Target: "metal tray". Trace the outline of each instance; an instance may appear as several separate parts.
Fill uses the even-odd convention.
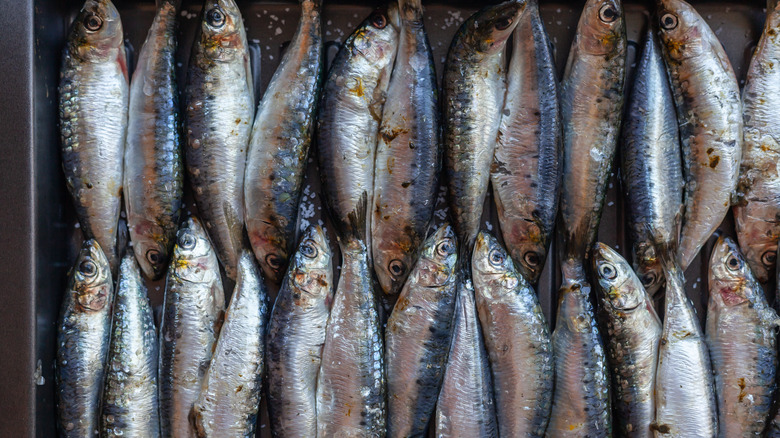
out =
[[[60,56],[69,24],[83,3],[78,0],[0,0],[0,26],[4,31],[0,41],[0,131],[4,134],[0,149],[0,278],[5,284],[5,301],[0,309],[0,437],[55,436],[55,418],[53,372],[55,348],[55,324],[68,269],[75,256],[74,248],[80,237],[61,169],[56,103]],[[260,91],[264,89],[297,25],[299,10],[297,1],[239,1],[250,41]],[[763,27],[764,4],[756,1],[737,3],[696,1],[694,5],[721,39],[741,84],[751,55]],[[460,24],[484,2],[456,1],[425,1],[427,29],[439,75],[452,37]],[[542,1],[541,13],[554,47],[557,67],[562,72],[584,0],[570,1]],[[334,56],[341,41],[369,14],[376,2],[325,0],[323,23],[328,61]],[[628,257],[629,245],[625,231],[625,207],[619,179],[613,173],[598,237]],[[123,21],[128,47],[137,51],[142,44],[156,9],[152,1],[115,0]],[[712,240],[686,272],[688,292],[703,319],[706,308],[707,260],[712,246]],[[644,3],[632,0],[625,4],[629,43],[629,88],[635,56],[648,22],[648,10]],[[201,2],[184,0],[180,17],[179,81],[183,80]],[[561,279],[553,257],[549,257],[538,291],[548,320],[554,324],[555,292]],[[323,221],[315,165],[310,165],[302,207],[308,222]],[[497,232],[498,224],[494,208],[486,208],[483,227]],[[162,282],[149,284],[153,305],[162,304]],[[265,417],[258,426],[258,436],[270,436]],[[728,234],[734,233],[730,215],[721,228]],[[444,212],[438,211],[435,222],[441,223]],[[485,207],[493,206],[489,195]]]

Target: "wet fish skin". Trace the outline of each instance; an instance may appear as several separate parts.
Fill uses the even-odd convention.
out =
[[[555,389],[550,419],[547,431],[547,436],[564,437],[607,437],[612,435],[612,422],[608,367],[606,353],[593,308],[589,299],[592,289],[585,276],[584,266],[576,264],[564,265],[564,282],[558,292],[559,300],[556,324],[552,337],[555,365]]]
[[[193,405],[200,393],[201,385],[210,364],[224,314],[225,300],[218,261],[205,230],[197,218],[191,217],[180,228],[167,275],[163,317],[160,329],[159,356],[159,398],[162,435],[168,437],[191,437],[196,436],[188,417]]]
[[[448,187],[448,200],[461,250],[470,255],[477,234],[490,178],[490,171],[506,92],[504,58],[506,43],[515,27],[526,3],[517,1],[506,1],[497,5],[484,8],[473,15],[463,23],[453,39],[445,63],[442,88],[443,99],[442,114],[444,153],[444,166]]]
[[[323,65],[323,42],[321,34],[321,0],[301,0],[301,17],[298,28],[258,107],[250,139],[244,183],[244,198],[246,226],[252,248],[262,268],[265,279],[278,284],[284,276],[294,244],[296,222],[304,175],[313,133]]]
[[[680,266],[683,271],[688,267],[703,245],[721,223],[734,199],[742,150],[742,112],[738,83],[722,45],[705,21],[690,5],[682,0],[658,0],[659,35],[675,101],[683,153],[683,169],[685,181],[684,201],[685,205],[679,248]]]
[[[780,129],[777,97],[780,90],[777,85],[780,78],[780,41],[776,31],[780,23],[780,10],[776,2],[769,2],[764,30],[750,64],[742,94],[744,139],[741,161],[737,203],[733,209],[737,234],[741,249],[758,281],[763,284],[767,283],[777,263],[776,252],[780,231],[780,174],[777,168],[777,159],[780,152],[780,144],[776,139]]]
[[[259,268],[251,251],[246,248],[239,258],[237,282],[221,328],[211,361],[199,395],[192,408],[190,419],[199,438],[226,436],[238,436],[251,437],[255,435],[257,415],[260,402],[266,355],[265,342],[270,311],[269,297]]]
[[[118,266],[117,243],[117,227],[121,206],[123,162],[128,116],[128,75],[122,25],[118,11],[110,0],[87,0],[71,26],[63,54],[59,87],[59,113],[62,161],[68,189],[73,199],[81,229],[86,239],[96,239],[103,248],[114,273]]]
[[[609,175],[621,125],[624,98],[625,64],[627,41],[623,8],[620,0],[589,0],[584,7],[568,58],[561,89],[561,109],[564,133],[564,157],[562,191],[559,209],[562,221],[561,240],[564,258],[568,259],[585,257],[595,241],[601,217]]]
[[[316,393],[317,427],[318,436],[369,437],[384,437],[386,433],[386,379],[384,359],[384,345],[369,263],[368,249],[365,243],[367,193],[364,192],[354,211],[350,215],[350,228],[356,234],[340,239],[342,258],[341,272],[327,326]]]
[[[607,356],[611,373],[613,410],[613,432],[616,436],[653,437],[654,433],[652,426],[655,421],[655,404],[654,387],[662,325],[649,295],[627,261],[617,252],[603,243],[596,243],[591,260],[599,298],[599,318],[601,333],[605,334]]]
[[[456,237],[450,225],[444,224],[424,242],[420,255],[403,288],[388,320],[385,332],[385,354],[388,389],[388,437],[425,436],[440,392],[450,347],[452,332],[452,320],[455,309],[457,278],[455,269],[458,257],[456,249]]]
[[[780,410],[778,410],[778,403],[780,403],[777,392],[776,391],[774,399],[774,403],[772,411],[774,414],[767,426],[766,433],[767,438],[780,438]],[[780,284],[777,280],[780,280],[780,270],[776,270],[776,284]],[[775,303],[775,310],[780,302],[776,299],[774,305]],[[768,1],[769,6],[773,5],[773,1]],[[779,251],[780,254],[780,248]]]
[[[309,228],[302,237],[298,250],[294,255],[271,313],[266,344],[268,373],[267,378],[269,415],[272,435],[278,438],[288,438],[317,436],[316,393],[317,376],[320,368],[327,323],[333,298],[333,258],[327,238],[321,227],[315,226]]]
[[[656,400],[656,422],[654,426],[656,437],[711,437],[718,436],[718,422],[714,388],[709,352],[693,305],[685,294],[683,274],[675,258],[676,249],[659,247],[659,251],[666,280],[665,307],[662,336],[660,341],[655,390]]]
[[[643,52],[637,70],[623,128],[622,143],[622,173],[629,213],[629,227],[633,246],[632,251],[634,268],[648,294],[656,296],[665,283],[659,257],[656,255],[654,241],[667,245],[676,244],[683,211],[683,189],[684,185],[678,126],[675,114],[674,103],[658,41],[654,30],[650,29],[646,34]]]
[[[776,388],[777,350],[776,339],[780,318],[768,303],[763,290],[734,241],[722,235],[715,245],[710,259],[709,288],[710,293],[706,324],[706,339],[712,362],[718,407],[719,430],[722,437],[743,436],[761,436],[768,422],[774,392]]]
[[[472,281],[467,270],[458,267],[457,292],[452,339],[442,386],[436,409],[435,434],[436,438],[455,437],[472,438],[499,437],[499,431],[496,416],[493,385],[488,358],[477,314]]]
[[[176,236],[182,204],[183,178],[178,88],[176,84],[176,74],[175,57],[177,46],[176,36],[179,1],[168,0],[159,2],[156,14],[143,45],[130,84],[129,111],[126,144],[124,151],[124,199],[128,228],[138,262],[144,275],[151,280],[157,280],[165,273]]]
[[[492,235],[483,231],[478,234],[472,259],[472,270],[478,314],[489,358],[495,392],[495,400],[500,436],[542,437],[547,427],[553,398],[554,364],[550,332],[535,291],[507,252]]]
[[[110,437],[127,436],[160,437],[160,429],[157,376],[158,359],[157,336],[152,310],[140,268],[131,249],[121,261],[115,296],[111,336],[102,401],[101,424],[101,436]]]
[[[371,243],[376,275],[382,289],[386,294],[397,295],[401,290],[416,260],[434,212],[441,158],[438,91],[437,79],[431,49],[425,29],[421,0],[399,0],[400,24],[399,46],[383,109],[375,160],[373,200],[371,211]]]
[[[182,161],[178,89],[176,81],[177,20],[179,0],[167,0],[160,2],[152,25],[140,52],[130,85],[128,124],[124,160],[124,197],[129,231],[138,262],[146,278],[155,280],[164,275],[175,240],[181,211],[183,190],[183,165]]]
[[[240,11],[233,0],[205,0],[202,19],[193,44],[184,93],[184,106],[185,162],[198,210],[219,258],[228,276],[235,280],[238,256],[243,245],[244,213],[243,194],[244,172],[249,138],[254,117],[254,93],[246,35]]]
[[[356,209],[363,193],[373,194],[374,168],[378,131],[398,44],[398,29],[390,19],[390,11],[378,9],[365,19],[345,41],[332,63],[323,87],[318,113],[317,128],[317,139],[319,163],[324,197],[337,234],[344,237],[355,234],[348,215]]]
[[[558,209],[562,171],[562,131],[557,73],[549,39],[536,2],[531,0],[519,19],[514,34],[514,48],[507,75],[507,92],[490,176],[504,242],[525,278],[532,284],[537,283],[545,264]]]
[[[70,273],[57,324],[57,354],[55,372],[58,417],[57,422],[59,433],[65,437],[92,437],[99,433],[100,421],[101,396],[105,366],[108,355],[113,301],[113,288],[111,270],[107,258],[95,239],[85,241]]]

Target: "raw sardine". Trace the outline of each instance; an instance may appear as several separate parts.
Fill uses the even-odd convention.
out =
[[[269,324],[267,341],[268,387],[268,403],[271,431],[274,437],[280,438],[317,437],[316,393],[317,377],[320,369],[327,322],[333,297],[333,263],[331,251],[325,233],[318,225],[306,231],[294,256],[275,302]]]
[[[388,389],[388,437],[424,436],[434,411],[441,387],[452,335],[452,320],[455,307],[457,279],[455,267],[457,261],[456,238],[451,227],[445,224],[426,240],[421,250],[420,256],[410,274],[387,322],[385,351]]]
[[[178,88],[176,82],[177,16],[179,0],[164,0],[159,2],[157,13],[140,53],[138,63],[132,77],[129,101],[129,115],[124,162],[124,194],[129,232],[137,260],[147,278],[156,279],[164,274],[174,244],[182,204],[183,182]]]
[[[230,279],[235,279],[238,256],[243,244],[244,222],[243,185],[248,143],[254,116],[254,95],[247,41],[242,16],[234,0],[206,0],[203,7],[202,19],[198,27],[191,54],[184,94],[184,123],[186,166],[198,210],[219,259]]]
[[[323,43],[321,33],[321,0],[301,0],[301,18],[296,32],[259,105],[252,130],[245,173],[244,192],[245,213],[247,230],[252,248],[262,268],[265,279],[278,284],[283,278],[294,243],[296,222],[303,180],[313,133],[316,105],[318,100],[323,60]]]
[[[199,396],[202,382],[207,372],[222,321],[225,307],[223,290],[218,261],[206,233],[199,220],[191,216],[177,233],[177,241],[167,275],[163,317],[160,330],[159,391],[160,412],[162,435],[166,437],[191,437],[195,435],[188,418],[193,404]]]
[[[553,396],[554,370],[553,353],[549,329],[535,292],[507,252],[494,237],[483,231],[478,234],[472,260],[472,267],[478,312],[492,371],[498,424],[501,436],[516,437],[543,437],[549,420]]]
[[[105,252],[114,273],[118,266],[117,241],[117,225],[120,213],[123,176],[123,162],[127,125],[129,86],[122,24],[117,10],[110,0],[87,0],[72,24],[63,54],[59,88],[59,113],[63,168],[68,189],[73,199],[82,232],[87,239],[95,239]]]
[[[83,245],[75,264],[70,273],[58,323],[55,374],[59,433],[65,437],[93,437],[98,435],[100,423],[101,395],[104,382],[104,372],[108,354],[113,300],[113,288],[111,270],[104,252],[95,240],[87,240]]]

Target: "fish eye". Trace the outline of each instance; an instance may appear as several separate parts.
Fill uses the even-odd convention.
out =
[[[764,265],[770,267],[775,265],[776,263],[777,252],[770,250],[770,251],[766,251],[762,256],[761,260]]]
[[[642,276],[641,279],[643,286],[647,287],[655,283],[656,281],[656,274],[651,272],[652,273],[647,273]]]
[[[513,22],[513,18],[509,17],[503,17],[499,19],[498,19],[495,24],[495,29],[501,31],[508,29],[512,24]]]
[[[210,10],[206,13],[206,20],[211,27],[219,28],[223,26],[225,22],[225,15],[218,7]]]
[[[180,247],[187,250],[192,249],[196,246],[196,238],[192,234],[188,233],[182,233],[178,239],[178,243]]]
[[[600,20],[606,23],[610,23],[615,21],[618,17],[618,14],[614,7],[610,5],[604,5],[599,12],[599,16]]]
[[[86,29],[91,32],[96,32],[102,27],[103,21],[99,16],[93,13],[89,13],[84,19],[83,24]]]
[[[489,261],[491,265],[498,267],[503,266],[505,260],[505,256],[502,252],[497,249],[492,249],[489,255]]]
[[[384,14],[380,13],[381,12],[376,12],[371,16],[370,21],[371,25],[374,27],[378,29],[382,29],[386,27],[387,23],[387,19]]]
[[[614,266],[608,263],[603,263],[599,268],[599,272],[601,275],[609,280],[612,280],[616,278],[617,274],[617,272]]]
[[[671,30],[677,27],[678,23],[678,19],[677,16],[671,13],[665,13],[660,20],[660,26],[666,30]]]
[[[86,277],[92,277],[96,275],[97,271],[97,266],[93,261],[89,260],[84,260],[79,266],[79,272]]]
[[[533,251],[529,251],[524,254],[523,258],[526,264],[531,267],[536,267],[540,264],[541,260],[540,255]]]
[[[390,262],[388,266],[390,271],[393,275],[397,277],[403,275],[406,269],[404,262],[400,260],[396,259],[395,259]]]
[[[314,258],[318,255],[318,251],[313,241],[309,239],[305,241],[301,244],[300,250],[303,255],[308,258]]]
[[[436,252],[441,256],[445,257],[455,252],[454,243],[451,239],[445,239],[437,245]]]
[[[727,260],[727,266],[729,270],[733,271],[737,271],[742,267],[742,263],[736,256],[732,254]]]
[[[274,270],[278,270],[281,268],[282,264],[282,259],[278,256],[274,254],[268,254],[265,259],[266,263]],[[306,255],[305,252],[304,255]]]
[[[161,262],[162,260],[161,252],[155,249],[151,249],[146,252],[146,259],[152,264],[157,264]]]

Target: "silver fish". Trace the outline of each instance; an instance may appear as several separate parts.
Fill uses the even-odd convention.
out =
[[[317,377],[320,368],[328,318],[333,297],[333,258],[326,235],[318,225],[306,231],[294,256],[275,302],[270,319],[266,343],[268,373],[267,377],[269,417],[272,435],[278,438],[317,437],[316,393]]]
[[[653,426],[655,419],[655,400],[654,387],[657,365],[659,344],[662,332],[662,324],[653,306],[653,301],[628,263],[622,256],[605,244],[596,243],[592,255],[592,265],[599,295],[599,321],[606,338],[606,348],[612,380],[613,418],[613,427],[615,436],[636,437],[654,437]]]
[[[675,101],[682,145],[685,188],[684,198],[685,206],[679,248],[680,267],[684,271],[699,252],[702,246],[722,222],[735,196],[742,145],[742,112],[738,83],[722,45],[707,23],[689,4],[682,0],[658,0],[659,34]]]
[[[522,274],[533,284],[537,283],[545,264],[558,208],[560,190],[562,158],[561,153],[562,133],[557,73],[550,43],[536,1],[529,1],[514,31],[513,52],[508,71],[507,90],[490,177],[497,208],[500,226],[505,243]]]
[[[488,188],[490,173],[506,90],[504,59],[506,44],[525,6],[525,2],[511,0],[482,9],[470,17],[462,24],[451,43],[444,68],[442,117],[443,123],[444,167],[448,184],[448,200],[451,210],[462,253],[470,255],[478,232],[484,201]],[[467,263],[469,257],[464,257],[460,262]]]
[[[763,290],[735,243],[727,237],[719,237],[710,259],[709,288],[710,293],[706,324],[706,340],[710,353],[715,380],[715,388],[718,404],[719,429],[721,437],[761,436],[768,422],[774,392],[776,388],[777,351],[776,338],[780,319],[774,309],[769,306]]]
[[[470,438],[499,437],[499,432],[496,417],[493,386],[487,354],[476,310],[473,285],[467,271],[459,269],[452,339],[442,386],[436,409],[435,434],[436,438],[455,437]]]
[[[238,256],[243,244],[244,215],[243,192],[244,171],[249,138],[254,116],[254,93],[246,35],[240,11],[233,0],[205,0],[203,8],[202,19],[196,34],[187,73],[187,81],[184,91],[184,122],[186,165],[198,210],[219,258],[228,276],[235,280]]]
[[[390,21],[388,11],[377,10],[361,23],[342,45],[331,66],[323,88],[318,114],[317,129],[318,152],[323,191],[330,215],[338,235],[343,236],[354,234],[348,216],[356,209],[363,193],[373,194],[375,154],[379,124],[398,44],[398,28]],[[370,250],[370,242],[366,242]]]
[[[251,437],[255,435],[257,415],[261,396],[261,388],[265,364],[265,344],[267,324],[270,312],[268,293],[253,254],[248,250],[244,250],[239,259],[237,281],[213,354],[199,395],[193,406],[190,416],[198,438],[229,436]]]
[[[262,268],[265,279],[277,283],[281,282],[288,265],[288,259],[293,248],[297,215],[304,175],[314,128],[316,106],[318,101],[323,59],[323,42],[321,34],[321,0],[301,0],[301,18],[297,30],[258,107],[250,139],[244,183],[245,216],[248,235],[253,250]]]
[[[663,272],[653,242],[670,245],[677,242],[683,207],[683,179],[679,137],[673,99],[655,31],[651,28],[647,33],[641,59],[638,64],[623,129],[622,142],[622,173],[628,208],[629,229],[633,246],[633,266],[644,287],[651,297],[655,296],[664,284]]]
[[[455,309],[457,278],[455,271],[457,259],[455,234],[450,226],[445,224],[427,239],[388,319],[385,334],[385,352],[388,389],[388,437],[424,436],[428,428],[441,387],[452,335],[452,319]]]
[[[134,255],[131,250],[123,257],[120,267],[114,303],[113,318],[103,397],[101,419],[101,436],[109,437],[134,436],[151,438],[160,436],[160,429],[157,379],[158,369],[157,335],[152,310],[142,276]]]
[[[339,240],[342,253],[341,275],[339,279],[327,327],[316,393],[317,426],[318,436],[329,437],[384,437],[386,433],[386,382],[384,360],[384,344],[382,336],[377,303],[374,296],[373,281],[368,259],[368,249],[364,242],[365,236],[367,195],[365,191],[351,216],[349,228],[356,234]]]
[[[397,295],[401,290],[413,266],[433,215],[437,190],[441,156],[439,140],[439,111],[437,79],[431,49],[425,29],[421,0],[399,0],[400,22],[399,46],[383,110],[376,153],[374,172],[373,204],[371,208],[371,239],[373,261],[379,285],[386,294]]]
[[[483,231],[478,234],[472,259],[472,268],[478,313],[489,357],[495,391],[495,401],[500,435],[512,437],[543,437],[549,420],[553,396],[554,365],[550,331],[535,292],[508,253],[493,236]]]
[[[83,245],[75,264],[70,273],[57,326],[57,351],[55,375],[58,417],[57,422],[59,433],[65,437],[92,437],[98,434],[100,423],[101,393],[103,388],[105,367],[108,355],[113,298],[112,276],[108,260],[96,240],[87,240]]]
[[[162,435],[166,437],[191,437],[195,435],[188,418],[193,405],[200,393],[201,385],[209,366],[222,322],[225,306],[225,300],[218,261],[206,233],[199,220],[191,216],[177,233],[177,241],[167,275],[163,317],[160,329],[159,362],[159,398]]]
[[[619,0],[588,0],[584,7],[569,55],[562,85],[561,106],[564,134],[564,164],[560,213],[562,223],[559,238],[563,247],[560,255],[563,278],[559,293],[559,303],[556,326],[552,336],[556,367],[556,387],[548,434],[554,436],[578,436],[601,437],[612,435],[608,372],[604,348],[589,298],[591,289],[585,269],[589,249],[595,241],[622,116],[623,90],[627,42],[623,9]]]
[[[780,409],[778,409],[778,403],[780,403],[780,394],[776,391],[774,395],[774,404],[773,409],[775,413],[774,416],[769,423],[767,427],[766,434],[767,438],[780,438]],[[780,270],[776,270],[776,285],[780,283]],[[775,308],[776,310],[779,303],[780,305],[780,300],[775,299]],[[778,251],[778,255],[780,255],[780,248]],[[770,5],[774,2],[770,1],[769,3]],[[777,296],[777,290],[776,292],[776,298]]]
[[[128,75],[122,26],[118,11],[110,0],[87,0],[72,25],[63,54],[59,88],[59,112],[63,167],[68,189],[73,199],[82,232],[87,239],[95,239],[103,248],[114,273],[118,265],[117,242],[117,225],[120,213],[123,175],[123,162],[128,116]]]
[[[658,246],[666,279],[665,306],[662,337],[660,343],[655,387],[656,405],[656,421],[653,427],[656,432],[656,437],[664,436],[684,438],[703,437],[714,437],[718,435],[718,421],[710,357],[699,322],[692,304],[685,293],[683,273],[674,259],[674,248],[663,248]]]
[[[132,77],[130,88],[128,129],[124,160],[124,194],[129,232],[137,260],[147,278],[156,279],[164,274],[175,239],[182,204],[183,184],[183,167],[181,151],[179,104],[175,73],[176,34],[179,0],[166,0],[160,2],[152,25],[139,55],[139,60]]]
[[[777,158],[780,153],[780,113],[778,109],[780,105],[780,40],[776,31],[780,25],[780,8],[777,2],[768,2],[765,26],[749,67],[742,96],[744,131],[744,142],[741,160],[739,185],[737,191],[739,198],[733,209],[737,234],[741,249],[758,281],[766,284],[776,266],[776,250],[780,236],[780,175],[777,165]]]

